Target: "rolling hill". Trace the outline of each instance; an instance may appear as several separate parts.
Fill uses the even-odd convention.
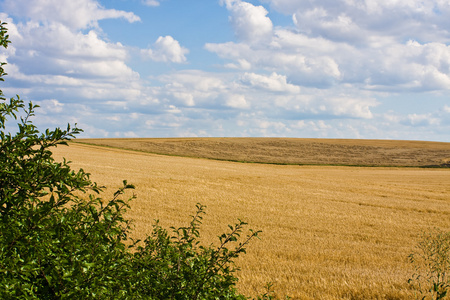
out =
[[[387,166],[420,167],[450,167],[450,143],[438,142],[386,140],[319,139],[283,138],[120,138],[118,139],[77,139],[75,142],[158,154],[232,161],[259,163],[305,165]]]

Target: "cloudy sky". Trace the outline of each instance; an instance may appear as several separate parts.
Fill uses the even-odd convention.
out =
[[[40,105],[35,121],[40,127],[65,127],[67,123],[76,123],[85,130],[83,137],[277,136],[287,137],[393,139],[450,141],[450,0],[150,0],[0,0],[0,19],[7,22],[12,43],[8,49],[0,52],[0,61],[6,61],[8,75],[1,88],[7,96],[19,95]]]

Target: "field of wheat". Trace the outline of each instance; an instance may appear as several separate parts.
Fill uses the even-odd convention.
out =
[[[261,239],[253,241],[247,249],[247,254],[240,258],[239,290],[247,296],[262,292],[265,282],[273,282],[278,295],[288,295],[295,299],[413,299],[414,295],[407,282],[413,271],[407,257],[414,249],[421,231],[433,228],[450,229],[450,168],[421,168],[318,166],[254,164],[159,155],[142,152],[71,143],[69,147],[59,146],[54,152],[58,159],[65,157],[72,161],[73,168],[82,168],[91,173],[93,180],[108,187],[105,195],[111,195],[125,178],[136,186],[137,199],[133,202],[129,217],[135,220],[135,237],[144,237],[157,218],[164,227],[186,225],[198,202],[208,206],[202,228],[202,238],[205,243],[217,242],[217,235],[227,230],[227,224],[234,224],[238,217],[248,222],[250,228],[262,230]]]
[[[139,151],[150,153],[231,161],[282,164],[315,165],[342,165],[377,166],[450,166],[450,143],[417,141],[375,140],[328,139],[276,138],[132,138],[122,139],[107,138],[103,139],[77,139],[78,142]]]

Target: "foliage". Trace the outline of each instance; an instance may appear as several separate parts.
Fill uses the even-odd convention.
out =
[[[221,245],[216,248],[201,246],[198,240],[200,234],[199,229],[204,211],[204,206],[198,204],[196,213],[188,227],[172,228],[173,233],[170,237],[166,230],[160,227],[158,223],[154,225],[152,233],[144,242],[144,246],[139,246],[135,255],[138,263],[135,269],[141,279],[137,288],[145,294],[149,293],[160,299],[205,299],[210,298],[217,299],[247,299],[242,296],[236,297],[235,290],[228,288],[237,282],[237,278],[233,274],[236,269],[230,262],[240,254],[245,252],[244,246],[259,232],[251,232],[244,242],[237,245],[234,250],[227,249],[226,245],[237,241],[245,223],[241,221],[234,226],[229,226],[230,232],[219,237]]]
[[[83,299],[247,299],[234,288],[237,282],[235,260],[240,254],[245,253],[245,247],[260,231],[250,231],[242,242],[238,242],[246,223],[240,220],[236,225],[228,227],[230,231],[219,236],[220,246],[205,246],[200,243],[200,226],[205,207],[198,204],[196,213],[187,227],[173,228],[169,232],[156,223],[145,241],[135,241],[130,238],[132,223],[123,216],[134,197],[127,192],[135,187],[126,183],[107,200],[100,197],[103,188],[90,180],[90,174],[81,169],[77,171],[72,170],[68,161],[58,162],[53,159],[51,148],[65,144],[83,130],[76,127],[58,128],[41,133],[30,120],[38,106],[31,103],[27,105],[17,96],[7,102],[0,90],[2,103],[0,103],[0,252],[0,299],[64,299],[77,297]],[[7,118],[19,119],[17,132],[13,134],[6,131]],[[5,23],[1,23],[1,45],[6,48],[9,44]],[[269,285],[267,293],[260,295],[257,299],[275,299]],[[6,75],[2,66],[0,78]]]
[[[411,263],[415,265],[416,272],[409,281],[423,296],[422,299],[446,299],[446,297],[450,291],[450,232],[446,232],[436,229],[430,232],[424,232],[415,252],[409,256]]]

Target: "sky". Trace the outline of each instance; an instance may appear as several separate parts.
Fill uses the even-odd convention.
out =
[[[7,22],[11,43],[8,49],[0,51],[0,61],[7,62],[5,69],[8,75],[0,87],[8,98],[18,94],[24,99],[40,106],[33,121],[42,129],[76,124],[85,131],[79,137],[280,137],[422,140],[450,142],[450,1],[444,0],[122,0],[0,0],[0,20]]]

